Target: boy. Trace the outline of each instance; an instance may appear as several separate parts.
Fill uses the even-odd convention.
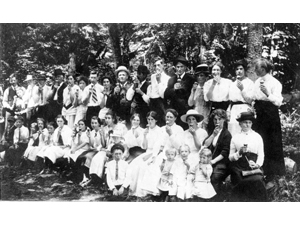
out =
[[[13,141],[13,145],[9,147],[9,148],[6,152],[5,157],[5,161],[8,162],[9,167],[11,165],[17,166],[20,164],[21,158],[23,155],[27,147],[29,138],[29,131],[27,127],[23,126],[24,120],[23,116],[18,116],[15,123],[16,128],[14,131]]]
[[[113,156],[113,160],[107,163],[106,170],[106,176],[107,182],[109,189],[111,192],[111,196],[106,200],[111,201],[120,201],[125,200],[128,193],[128,188],[130,181],[128,174],[128,163],[125,161],[121,159],[125,149],[124,149],[123,145],[119,144],[114,144],[111,149],[111,152]]]

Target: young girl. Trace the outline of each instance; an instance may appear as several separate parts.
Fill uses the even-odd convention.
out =
[[[171,195],[176,195],[179,200],[182,201],[191,198],[191,188],[192,184],[191,184],[190,180],[187,179],[188,174],[190,170],[191,164],[190,160],[188,159],[190,154],[190,149],[188,145],[182,145],[179,150],[180,156],[180,158],[176,159],[175,166],[174,164],[175,169],[174,176],[174,183],[176,187],[176,192]]]
[[[176,153],[176,149],[169,149],[165,151],[166,157],[167,158],[165,161],[165,158],[160,166],[161,174],[161,175],[157,188],[162,192],[161,195],[162,202],[163,201],[168,201],[168,195],[174,193],[174,188],[176,188],[173,182],[173,178],[175,167],[173,166],[175,161]]]
[[[203,148],[200,152],[200,160],[199,164],[194,167],[190,172],[192,179],[193,183],[192,188],[192,195],[198,200],[207,200],[211,198],[216,195],[216,193],[210,181],[210,179],[213,169],[210,163],[212,158],[212,154],[210,150],[207,148]]]
[[[29,154],[32,148],[34,148],[34,146],[37,146],[38,139],[39,137],[38,128],[38,124],[36,122],[32,122],[30,126],[30,132],[28,146],[24,153],[22,161],[22,167],[25,167],[25,165],[30,167],[32,166],[29,160],[28,159]]]

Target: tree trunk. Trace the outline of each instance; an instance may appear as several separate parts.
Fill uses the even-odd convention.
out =
[[[71,74],[75,74],[76,68],[76,57],[75,53],[77,44],[78,36],[77,38],[78,32],[78,24],[76,23],[72,23],[71,26],[71,33],[70,38],[71,38],[70,42],[69,55],[70,60],[68,66],[68,72]]]
[[[119,25],[116,23],[111,23],[107,25],[109,26],[108,27],[109,35],[113,51],[115,57],[116,65],[117,67],[121,65],[123,63],[122,61],[122,57],[120,41],[120,34]]]
[[[263,24],[255,24],[251,23],[249,24],[248,25],[248,52],[247,59],[252,62],[252,60],[256,59],[257,58],[261,58],[262,51],[263,33]],[[250,63],[247,74],[248,74],[248,77],[254,81],[257,79],[257,76],[255,72],[254,71],[254,66]]]

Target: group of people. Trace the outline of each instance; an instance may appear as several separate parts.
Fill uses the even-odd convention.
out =
[[[218,61],[210,69],[205,63],[197,66],[194,74],[188,73],[188,61],[182,56],[173,61],[177,73],[171,76],[164,71],[164,61],[161,57],[155,60],[155,73],[151,74],[146,65],[139,65],[135,71],[131,72],[124,66],[119,66],[115,72],[117,83],[109,76],[102,76],[92,71],[88,78],[84,76],[65,75],[62,70],[56,69],[53,74],[41,75],[35,78],[31,75],[26,76],[27,89],[18,85],[15,74],[10,76],[10,86],[4,91],[2,99],[3,111],[3,123],[0,159],[8,165],[35,168],[42,174],[56,173],[84,186],[96,184],[106,185],[110,191],[107,200],[119,201],[131,198],[159,201],[201,201],[218,200],[226,178],[230,175],[234,195],[248,200],[267,201],[267,189],[272,188],[275,176],[285,174],[281,135],[281,130],[278,109],[282,102],[282,86],[278,80],[272,76],[272,65],[267,59],[258,59],[254,61],[255,71],[259,78],[254,82],[246,76],[247,64],[245,60],[240,60],[235,63],[235,81],[223,77],[224,66]]]

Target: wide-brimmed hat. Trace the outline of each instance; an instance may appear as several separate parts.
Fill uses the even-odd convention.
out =
[[[123,153],[125,150],[125,149],[123,145],[118,143],[119,144],[114,144],[111,149],[111,153],[113,153],[116,149],[117,151],[117,149],[122,151]]]
[[[115,70],[115,73],[117,76],[119,72],[122,71],[126,72],[129,77],[130,73],[128,69],[124,66],[120,66],[116,69],[118,70]]]
[[[181,63],[187,67],[189,66],[189,62],[187,61],[185,57],[181,56],[177,57],[173,62],[174,66],[176,66],[179,61]]]
[[[254,114],[252,112],[246,111],[248,112],[244,112],[240,113],[236,119],[238,122],[245,121],[245,120],[249,120],[253,122],[255,119]]]
[[[197,122],[199,122],[203,120],[205,118],[195,110],[191,109],[192,110],[188,110],[186,114],[181,116],[181,120],[186,123],[188,122],[186,121],[189,115],[190,116],[194,116],[196,118]]]
[[[109,136],[114,137],[122,137],[122,134],[120,130],[113,130],[113,133]]]
[[[210,71],[209,70],[209,66],[206,64],[202,64],[198,65],[195,69],[195,74],[204,73],[204,74],[208,74]]]
[[[27,75],[25,80],[23,81],[25,82],[33,80],[33,76],[31,75]]]
[[[14,116],[10,116],[6,119],[8,120],[6,121],[15,122],[15,120]]]

